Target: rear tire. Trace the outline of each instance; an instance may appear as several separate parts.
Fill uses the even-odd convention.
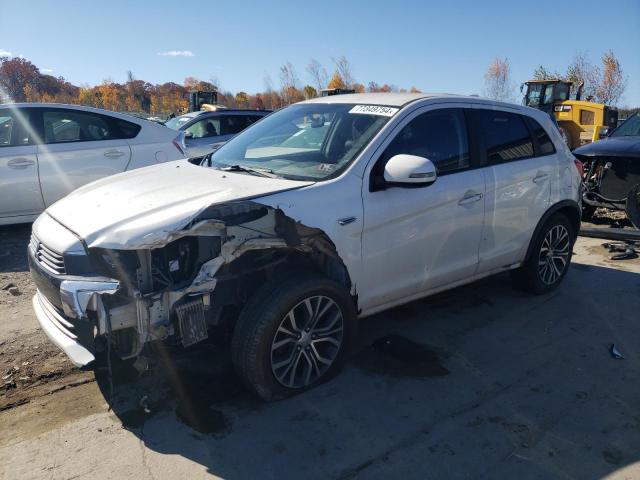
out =
[[[234,331],[231,350],[234,367],[244,382],[253,392],[266,401],[281,399],[303,391],[329,378],[340,369],[355,335],[356,312],[353,300],[343,285],[316,274],[298,274],[284,281],[268,283],[262,286],[243,308]]]
[[[547,293],[557,288],[568,271],[572,256],[575,239],[575,233],[571,224],[565,215],[557,212],[547,220],[533,241],[532,248],[529,256],[520,268],[513,272],[515,278],[525,290],[535,294],[542,294]]]

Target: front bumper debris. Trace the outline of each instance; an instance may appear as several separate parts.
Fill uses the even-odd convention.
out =
[[[94,355],[87,346],[82,344],[78,336],[74,331],[74,325],[64,318],[50,302],[38,291],[32,301],[36,317],[41,327],[49,339],[68,356],[74,365],[81,367],[86,365],[95,359]]]

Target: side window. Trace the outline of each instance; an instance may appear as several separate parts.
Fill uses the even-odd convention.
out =
[[[190,138],[198,139],[199,138],[203,138],[214,137],[222,134],[220,127],[220,117],[216,117],[212,118],[206,118],[199,121],[190,126],[185,130],[185,134]]]
[[[490,110],[477,110],[480,131],[483,138],[486,151],[486,157],[489,164],[493,165],[521,159],[533,157],[534,153],[533,144],[527,127],[522,117],[514,113]]]
[[[247,116],[235,115],[226,115],[221,117],[222,128],[221,135],[234,135],[240,132],[250,124]]]
[[[440,175],[469,168],[470,164],[470,159],[464,112],[462,109],[442,109],[425,113],[415,118],[401,130],[388,147],[383,155],[383,163],[393,156],[399,154],[410,154],[427,158],[433,162]]]
[[[262,118],[262,116],[249,115],[247,116],[246,117],[246,127],[247,127],[254,123]]]
[[[529,123],[529,127],[534,137],[537,141],[538,146],[538,150],[537,155],[542,156],[549,155],[555,153],[555,148],[550,138],[545,130],[537,121],[530,117],[525,117]]]
[[[120,138],[129,139],[135,138],[141,130],[141,126],[124,120],[118,119],[116,123],[120,133]]]
[[[0,111],[0,147],[8,146],[12,146],[12,136],[15,129],[15,122],[13,116],[7,112]]]
[[[43,113],[44,141],[48,144],[55,143],[108,140],[120,137],[111,122],[103,116],[87,112],[67,110],[45,110]]]

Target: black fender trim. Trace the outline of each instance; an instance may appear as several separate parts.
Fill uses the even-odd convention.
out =
[[[582,213],[580,205],[574,200],[566,200],[563,200],[551,206],[543,215],[536,226],[536,227],[530,240],[525,258],[525,262],[529,258],[532,252],[533,244],[543,226],[551,216],[561,210],[568,209],[574,210],[575,215],[575,219],[568,218],[573,224],[578,226],[573,233],[574,235],[574,241],[578,234],[580,228],[581,216]]]

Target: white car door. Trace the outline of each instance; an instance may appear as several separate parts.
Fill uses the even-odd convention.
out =
[[[477,128],[480,145],[487,166],[483,169],[486,177],[487,189],[485,203],[486,210],[484,231],[480,249],[480,273],[509,266],[522,260],[534,230],[539,220],[550,205],[550,186],[554,172],[557,172],[557,159],[550,139],[544,148],[541,143],[532,139],[527,118],[513,111],[509,111],[495,107],[477,105],[473,111],[473,123]]]
[[[384,153],[368,167],[363,187],[364,223],[362,240],[363,248],[363,283],[358,290],[359,302],[364,310],[376,310],[383,306],[420,296],[430,290],[467,278],[475,273],[478,265],[478,252],[483,223],[485,183],[483,175],[470,153],[465,111],[458,103],[455,108],[421,109],[410,116],[393,131],[392,139],[383,144]],[[433,184],[416,188],[385,186],[382,177],[384,165],[389,158],[401,152],[428,158],[437,166],[438,177]]]
[[[0,223],[10,223],[22,221],[29,221],[31,216],[37,215],[44,209],[44,205],[38,179],[38,168],[36,154],[36,146],[32,144],[31,139],[32,135],[28,126],[28,111],[24,110],[6,108],[0,110]]]
[[[43,141],[38,146],[38,158],[41,190],[46,207],[82,185],[104,177],[125,171],[131,157],[131,150],[127,142],[122,138],[113,118],[92,112],[59,108],[40,108],[43,133]]]

